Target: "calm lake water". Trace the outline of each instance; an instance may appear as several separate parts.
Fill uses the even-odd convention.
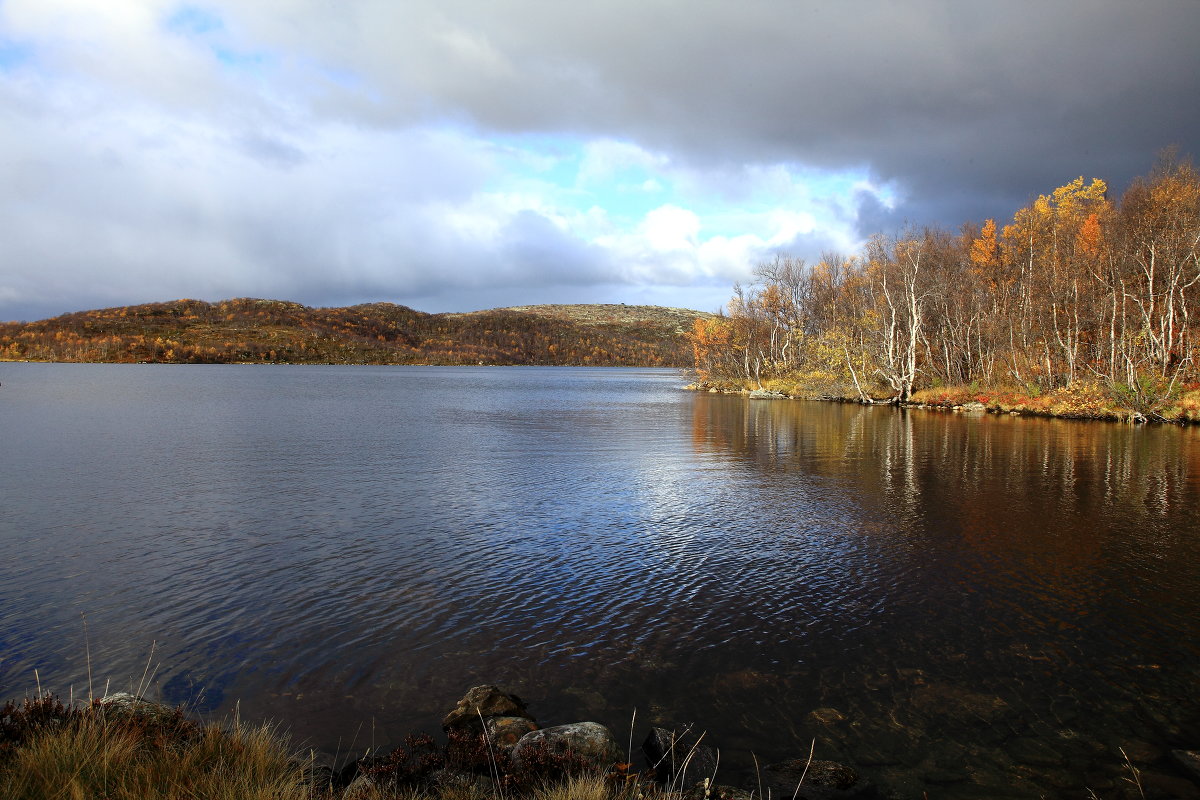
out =
[[[4,364],[0,366],[0,698],[20,697],[42,687],[87,696],[89,651],[93,691],[135,687],[149,664],[153,694],[219,719],[239,704],[242,717],[278,720],[305,743],[333,753],[397,743],[411,729],[437,730],[441,716],[469,686],[491,681],[523,696],[543,725],[597,718],[626,738],[634,708],[639,742],[651,721],[694,719],[709,731],[730,770],[809,753],[855,765],[890,797],[976,797],[1121,797],[1123,747],[1152,785],[1188,797],[1166,753],[1200,744],[1200,430],[939,413],[688,393],[672,370],[527,368],[145,366]]]

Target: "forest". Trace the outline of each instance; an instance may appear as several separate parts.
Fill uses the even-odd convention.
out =
[[[241,298],[212,303],[191,299],[71,313],[41,321],[0,323],[0,359],[73,362],[381,364],[655,366],[691,367],[692,351],[685,334],[698,312],[638,306],[557,306],[499,309],[461,314],[430,314],[384,302],[340,308],[313,308],[286,301]]]
[[[1116,200],[1103,180],[1078,178],[1020,208],[1006,224],[990,219],[951,230],[914,226],[894,235],[875,235],[857,254],[824,253],[816,264],[785,256],[757,266],[752,286],[737,286],[724,316],[696,320],[691,335],[701,388],[774,390],[795,396],[906,403],[973,402],[1069,416],[1109,416],[1115,408],[1134,418],[1193,418],[1200,409],[1200,340],[1200,175],[1190,163],[1167,153]]]

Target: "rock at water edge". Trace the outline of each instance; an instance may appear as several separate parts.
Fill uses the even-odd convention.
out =
[[[487,717],[485,721],[485,732],[489,743],[498,750],[511,751],[523,736],[537,730],[538,726],[532,719],[525,717]]]
[[[531,715],[527,713],[525,702],[515,695],[504,692],[495,685],[484,685],[471,688],[442,721],[443,730],[448,731],[455,728],[472,727],[479,731],[482,727],[480,718],[499,717],[520,717],[532,719]]]
[[[623,755],[611,730],[602,724],[591,722],[580,722],[537,730],[526,734],[517,743],[512,753],[513,760],[519,766],[531,755],[543,749],[553,756],[575,757],[599,769],[604,769],[623,760]]]

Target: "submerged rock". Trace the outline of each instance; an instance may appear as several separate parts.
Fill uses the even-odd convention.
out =
[[[1186,778],[1155,772],[1141,771],[1139,777],[1147,797],[1157,797],[1172,798],[1172,800],[1195,800],[1200,797],[1200,791],[1194,783]]]
[[[769,788],[774,796],[803,798],[807,800],[833,800],[843,798],[863,798],[872,796],[874,791],[871,785],[859,779],[857,771],[848,766],[832,761],[798,758],[766,766],[761,770],[764,789]]]
[[[446,731],[457,728],[467,728],[482,729],[481,719],[492,717],[517,717],[533,719],[527,712],[525,702],[515,695],[504,692],[494,685],[484,685],[471,688],[442,721],[442,728]]]
[[[823,725],[829,725],[841,722],[846,721],[847,717],[837,709],[829,707],[814,709],[808,714],[809,718]]]
[[[969,721],[973,723],[978,720],[991,722],[1010,713],[1011,709],[1005,700],[997,696],[972,692],[958,685],[933,683],[917,687],[911,694],[912,705],[914,710],[925,716]]]
[[[513,761],[519,766],[534,753],[546,752],[554,756],[579,758],[600,769],[604,769],[623,760],[623,755],[611,730],[604,725],[594,722],[580,722],[541,729],[525,734],[517,743],[512,752]]]
[[[1028,737],[1020,737],[1009,741],[1004,748],[1007,754],[1018,763],[1036,767],[1054,767],[1066,765],[1067,760],[1064,755],[1041,740]]]
[[[713,780],[717,771],[718,761],[716,750],[707,741],[704,732],[696,730],[695,724],[686,723],[664,727],[654,727],[641,746],[648,762],[662,782],[677,788],[688,788],[706,779]]]
[[[1172,750],[1170,754],[1173,760],[1178,764],[1195,780],[1200,781],[1200,751]]]
[[[1133,763],[1142,764],[1149,764],[1158,760],[1164,756],[1164,752],[1159,748],[1151,743],[1140,740],[1125,740],[1121,745],[1121,749],[1126,757]]]

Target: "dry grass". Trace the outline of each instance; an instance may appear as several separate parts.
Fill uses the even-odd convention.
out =
[[[610,800],[615,796],[613,786],[601,776],[572,776],[562,782],[544,786],[535,791],[532,796],[534,800]]]
[[[40,720],[23,730],[0,759],[0,796],[10,800],[82,800],[89,797],[110,800],[163,800],[185,798],[215,800],[310,800],[313,792],[305,785],[302,767],[288,754],[281,738],[269,727],[198,725],[172,713],[155,716],[117,711],[97,705]]]
[[[1164,413],[1164,417],[1182,422],[1186,421],[1195,422],[1200,421],[1200,388],[1190,388],[1182,391],[1180,395]]]
[[[952,386],[923,389],[913,393],[909,402],[947,408],[973,403],[980,403],[992,411],[1081,419],[1128,420],[1132,411],[1116,403],[1111,390],[1098,382],[1090,381],[1078,381],[1067,387],[1044,393],[1025,387],[1002,386],[998,387]]]

